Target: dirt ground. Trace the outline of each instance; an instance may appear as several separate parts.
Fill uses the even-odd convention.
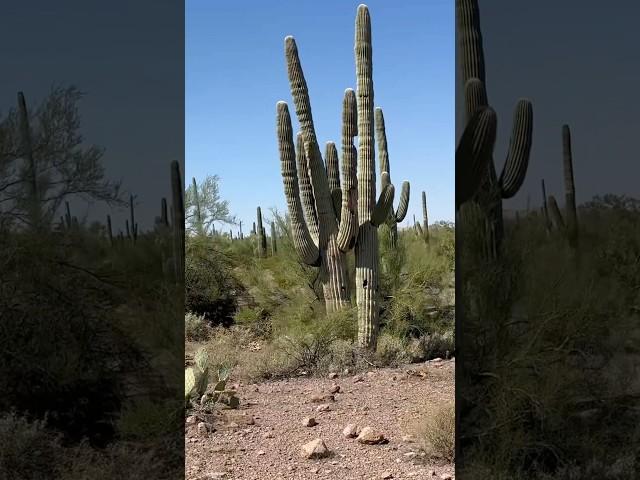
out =
[[[454,399],[454,360],[442,360],[394,368],[376,369],[361,375],[339,375],[336,379],[306,377],[247,385],[236,385],[242,406],[237,410],[221,410],[215,415],[187,419],[185,440],[187,480],[204,480],[217,478],[274,480],[283,479],[365,479],[370,480],[393,479],[441,479],[454,478],[453,464],[430,459],[420,450],[415,437],[417,427],[430,409]],[[378,445],[364,445],[342,435],[342,431],[349,422],[362,427],[370,426],[384,434],[389,443]],[[320,437],[331,453],[329,457],[320,459],[305,459],[301,454],[301,445]],[[315,411],[322,403],[314,403],[313,395],[328,394],[332,385],[339,385],[340,391],[334,394],[335,401],[326,401],[329,411]],[[303,426],[302,420],[310,415],[319,423],[312,427]],[[208,422],[214,431],[204,432],[204,426],[198,427],[200,421]]]

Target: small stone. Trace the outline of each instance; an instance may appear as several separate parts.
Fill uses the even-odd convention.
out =
[[[301,455],[305,458],[310,459],[321,458],[325,457],[329,455],[329,451],[325,443],[322,439],[318,438],[304,444],[301,448]]]
[[[322,404],[324,405],[319,405],[316,409],[317,412],[326,412],[331,410],[330,405],[326,404]]]
[[[345,368],[343,372],[344,375],[349,375],[351,372],[352,371],[348,368]]]
[[[328,378],[330,379],[334,379],[338,377],[338,374],[334,372],[330,372],[332,373],[329,373]]]
[[[265,439],[269,439],[274,438],[274,436],[271,432],[267,432],[264,436]]]
[[[363,382],[364,380],[364,379],[362,375],[358,375],[354,377],[353,383]]]
[[[196,416],[192,415],[186,418],[186,424],[195,424],[197,420]]]
[[[322,403],[324,400],[324,396],[320,394],[315,394],[311,396],[310,401],[313,403]]]
[[[202,480],[210,480],[227,478],[227,472],[213,472],[206,474],[203,478],[202,476]]]
[[[443,480],[452,480],[452,479],[451,475],[445,474],[444,474],[440,476],[440,479]]]
[[[199,424],[198,422],[197,428],[198,434],[202,436],[206,436],[209,432],[209,424],[208,424],[204,422],[200,422]]]
[[[389,480],[394,478],[393,473],[389,472],[384,472],[381,478],[384,480]]]
[[[404,456],[408,458],[412,458],[416,456],[418,454],[415,452],[412,451],[404,453]]]
[[[370,427],[364,427],[360,432],[357,438],[357,442],[364,444],[373,445],[378,444],[387,443],[388,441],[383,434],[377,431]]]
[[[329,392],[332,394],[339,393],[340,391],[340,386],[336,384],[333,384],[330,388]]]
[[[358,433],[358,428],[356,424],[347,424],[342,433],[344,437],[349,438],[353,438],[357,437]]]
[[[402,441],[406,443],[413,443],[415,442],[415,438],[413,435],[409,434],[402,436]]]
[[[318,424],[314,417],[305,417],[302,421],[302,425],[305,427],[312,427]]]
[[[265,455],[266,452],[263,450],[259,450],[257,453],[257,455]]]

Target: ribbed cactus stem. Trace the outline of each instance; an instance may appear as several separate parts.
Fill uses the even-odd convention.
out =
[[[256,225],[257,231],[257,256],[262,257],[266,256],[266,245],[265,230],[263,226],[262,219],[261,207],[257,206],[257,221]]]
[[[129,224],[129,219],[125,220],[126,232],[126,237],[129,239],[131,239],[131,232]]]
[[[345,90],[343,102],[342,121],[342,178],[343,182],[341,192],[341,210],[337,244],[341,251],[346,252],[354,247],[358,228],[357,191],[357,153],[353,138],[357,135],[357,115],[356,98],[354,90],[349,88]]]
[[[166,198],[162,198],[161,201],[161,214],[160,221],[161,225],[166,226],[164,227],[169,227],[169,221],[167,207],[167,203]]]
[[[173,242],[173,255],[176,280],[179,285],[184,283],[185,249],[185,220],[184,197],[184,186],[179,161],[171,161],[172,206]]]
[[[358,309],[358,342],[361,347],[375,350],[379,326],[378,296],[379,292],[379,259],[378,230],[371,222],[376,202],[375,160],[374,155],[374,97],[372,73],[372,49],[370,16],[367,6],[360,5],[357,12],[355,30],[355,51],[357,86],[358,136],[358,211],[359,229],[355,249],[356,277],[356,298]]]
[[[541,180],[542,196],[542,211],[544,220],[545,228],[550,231],[551,225],[551,220],[550,222],[549,212],[547,204],[547,200],[546,189],[544,179]]]
[[[574,244],[577,239],[577,217],[575,191],[575,187],[573,169],[573,161],[571,145],[571,133],[568,125],[563,125],[562,130],[563,154],[563,166],[565,193],[565,205],[566,225],[570,242]]]
[[[65,217],[68,230],[69,229],[71,229],[72,225],[72,216],[70,210],[70,206],[68,201],[65,201]]]
[[[424,237],[427,242],[429,242],[429,229],[428,214],[426,198],[426,192],[422,191],[422,201],[423,217],[422,232]]]
[[[533,117],[533,109],[530,101],[521,99],[515,108],[513,127],[507,158],[502,172],[499,181],[501,189],[502,198],[507,199],[512,197],[517,193],[525,179],[532,143]]]

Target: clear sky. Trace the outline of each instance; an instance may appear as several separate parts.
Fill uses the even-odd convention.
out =
[[[358,1],[334,0],[324,1],[302,0],[225,2],[205,0],[186,0],[185,181],[214,174],[221,176],[221,196],[230,202],[231,211],[242,221],[245,233],[250,228],[258,205],[267,213],[272,206],[284,213],[286,204],[281,177],[275,126],[277,100],[286,100],[293,112],[284,56],[284,37],[295,36],[309,89],[317,135],[322,148],[329,139],[340,144],[342,98],[345,88],[355,86],[354,27]],[[407,220],[422,219],[420,192],[426,190],[430,221],[454,220],[455,26],[454,2],[447,0],[405,0],[401,2],[372,0],[367,3],[372,18],[374,91],[376,106],[383,107],[389,146],[391,177],[398,193],[402,180],[410,180],[412,193]]]

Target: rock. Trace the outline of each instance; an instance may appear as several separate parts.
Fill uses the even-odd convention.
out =
[[[338,374],[334,372],[330,373],[329,372],[328,378],[330,379],[334,379],[338,377]]]
[[[227,472],[214,472],[206,474],[202,477],[200,477],[200,480],[210,480],[228,478],[227,476]]]
[[[393,473],[389,472],[384,472],[386,473],[383,473],[381,478],[384,480],[389,480],[394,478],[394,477]]]
[[[342,433],[344,437],[349,438],[354,438],[358,436],[358,428],[356,424],[347,424]]]
[[[210,429],[210,425],[205,422],[199,422],[197,426],[198,435],[205,436],[209,433]]]
[[[329,411],[331,410],[330,405],[326,404],[322,404],[324,405],[319,405],[316,409],[317,412],[324,412]]]
[[[265,455],[266,452],[263,450],[259,450],[257,453],[257,455]]]
[[[357,438],[357,442],[364,444],[372,445],[386,443],[388,441],[383,434],[377,431],[370,427],[364,427],[360,432]]]
[[[333,384],[330,388],[329,392],[332,394],[339,393],[340,391],[340,386],[336,384]]]
[[[418,453],[411,451],[404,453],[404,457],[411,458],[412,458],[418,455],[416,454]]]
[[[452,480],[452,479],[451,475],[445,474],[444,474],[440,476],[440,479],[443,480]]]
[[[343,372],[344,375],[349,375],[351,372],[352,371],[348,368],[345,368]]]
[[[324,396],[320,394],[315,394],[311,396],[310,401],[313,403],[322,403],[324,400]]]
[[[197,420],[196,416],[192,415],[186,418],[186,424],[195,424]]]
[[[409,434],[402,436],[402,441],[406,443],[413,443],[415,442],[415,438],[413,435]]]
[[[320,438],[317,438],[303,445],[301,449],[301,455],[305,458],[310,459],[323,458],[329,455],[329,451],[324,441]]]
[[[269,439],[274,438],[274,437],[273,433],[269,432],[267,432],[264,436],[265,439]]]
[[[312,427],[316,425],[317,425],[317,423],[314,417],[305,417],[302,421],[302,425],[306,427]]]
[[[353,383],[363,382],[364,380],[364,379],[362,375],[358,375],[354,377]]]

